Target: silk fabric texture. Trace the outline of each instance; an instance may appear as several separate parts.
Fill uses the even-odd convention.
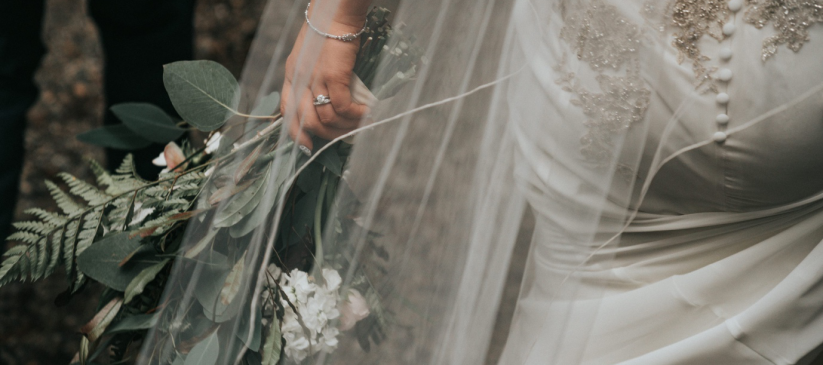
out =
[[[696,86],[693,62],[678,59],[678,51],[672,44],[673,28],[666,15],[656,19],[649,6],[667,11],[668,1],[577,1],[578,6],[550,12],[549,5],[521,1],[515,8],[514,52],[520,52],[527,67],[509,89],[513,133],[517,142],[518,183],[538,218],[525,281],[506,350],[500,364],[811,364],[823,339],[823,180],[823,99],[820,86],[823,82],[823,25],[812,25],[810,39],[797,54],[784,46],[766,62],[761,59],[763,40],[775,32],[771,26],[760,29],[744,22],[745,9],[732,13],[725,23],[737,26],[720,40],[705,35],[698,42],[705,66],[731,70],[733,78],[715,81],[716,91]],[[579,171],[578,136],[604,122],[584,112],[586,100],[578,90],[605,91],[603,86],[625,84],[594,81],[599,76],[631,78],[631,67],[638,68],[635,81],[650,92],[642,120],[612,131],[609,166],[629,166],[631,171],[613,174]],[[637,50],[619,54],[620,67],[593,67],[584,44],[566,41],[588,38],[593,44],[598,31],[622,32],[620,24],[635,24],[638,34],[614,40]],[[587,19],[601,26],[590,33],[561,37]],[[575,87],[557,81],[573,71]],[[535,21],[535,14],[552,14],[544,26]],[[576,280],[581,287],[565,291],[562,284]],[[727,104],[717,100],[721,92],[729,96]],[[731,49],[732,57],[718,55]],[[588,219],[570,219],[578,213]]]

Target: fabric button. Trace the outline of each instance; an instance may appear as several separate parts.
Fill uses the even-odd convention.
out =
[[[732,12],[736,12],[742,9],[743,4],[743,0],[732,0],[728,2],[728,7]]]
[[[716,97],[716,101],[720,104],[726,104],[729,102],[730,98],[730,96],[726,93],[718,93]]]
[[[716,143],[721,143],[725,142],[727,138],[727,134],[723,132],[717,131],[719,132],[715,132],[712,137],[713,141],[718,142]]]
[[[724,25],[722,29],[723,33],[727,36],[731,36],[735,32],[736,28],[734,24],[732,23],[728,23]]]
[[[726,125],[730,121],[730,117],[726,114],[718,114],[716,118],[716,122],[720,125]]]
[[[733,52],[731,48],[727,46],[727,47],[722,48],[719,53],[721,59],[727,61],[731,59],[732,57]]]
[[[731,80],[733,76],[732,70],[727,68],[723,68],[718,71],[718,78],[722,81],[727,82]]]

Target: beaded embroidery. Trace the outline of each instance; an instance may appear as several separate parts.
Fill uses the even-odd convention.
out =
[[[750,6],[745,14],[744,21],[753,24],[756,28],[761,29],[771,21],[778,34],[767,38],[763,41],[762,60],[764,61],[776,54],[778,45],[786,43],[789,49],[795,52],[799,51],[805,42],[809,41],[810,37],[808,28],[815,23],[823,22],[823,1],[819,0],[746,0]]]
[[[587,63],[595,70],[606,68],[619,69],[632,53],[636,53],[641,41],[641,33],[638,26],[619,16],[613,6],[607,5],[601,1],[592,1],[588,7],[581,11],[571,12],[564,11],[564,26],[560,34],[561,38],[571,45],[575,51],[578,59]]]
[[[581,139],[582,146],[581,151],[584,158],[588,161],[601,165],[607,164],[611,159],[614,146],[612,140],[615,135],[629,128],[634,124],[643,120],[649,105],[651,93],[646,87],[635,64],[628,69],[626,76],[612,76],[601,74],[595,76],[602,93],[589,92],[576,81],[574,73],[567,73],[557,81],[565,91],[575,94],[578,98],[570,100],[572,104],[582,109],[584,114],[588,119],[584,124],[587,128],[587,132]]]
[[[649,105],[651,93],[640,75],[637,51],[641,43],[642,34],[639,27],[620,15],[616,8],[606,4],[601,0],[592,0],[586,8],[576,12],[564,12],[564,26],[561,32],[561,38],[569,44],[579,60],[587,63],[596,72],[595,79],[600,89],[600,93],[590,91],[581,85],[575,73],[566,71],[565,62],[554,69],[563,76],[555,82],[565,91],[573,94],[577,97],[571,100],[572,104],[582,109],[587,120],[584,124],[587,130],[581,141],[581,151],[583,158],[599,167],[606,167],[612,161],[614,145],[612,139],[617,134],[628,129],[635,123],[643,120]],[[609,75],[604,73],[608,68],[623,75]],[[626,72],[620,71],[625,64]]]
[[[724,39],[722,28],[726,21],[730,18],[731,12],[728,7],[727,0],[676,0],[669,2],[667,6],[660,8],[655,6],[660,0],[651,0],[645,4],[644,13],[648,18],[664,20],[660,28],[663,32],[669,25],[677,28],[672,44],[678,51],[678,64],[689,58],[696,80],[694,85],[698,88],[705,86],[708,90],[717,93],[718,89],[714,75],[717,70],[717,67],[708,67],[703,63],[712,59],[700,52],[699,43],[706,34],[719,41]]]

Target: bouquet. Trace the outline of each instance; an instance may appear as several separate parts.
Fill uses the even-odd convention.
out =
[[[86,286],[98,283],[104,286],[96,315],[84,326],[76,363],[87,364],[107,357],[110,364],[134,361],[141,344],[149,347],[149,363],[159,363],[158,358],[175,365],[214,364],[218,361],[268,365],[306,362],[319,353],[335,351],[340,331],[353,331],[365,352],[383,339],[385,326],[392,324],[370,279],[371,271],[385,269],[357,264],[358,257],[369,256],[386,263],[390,255],[374,241],[379,235],[358,225],[357,200],[346,185],[345,173],[351,145],[340,141],[332,144],[317,141],[322,148],[311,158],[295,151],[293,143],[281,137],[283,120],[278,114],[280,99],[276,92],[266,97],[248,114],[237,111],[240,101],[238,81],[223,67],[210,61],[187,61],[166,65],[163,79],[174,106],[184,121],[177,121],[154,105],[135,103],[113,105],[112,110],[124,124],[96,129],[78,136],[82,141],[112,148],[137,149],[153,143],[167,143],[164,153],[153,162],[165,167],[155,182],[137,176],[130,156],[112,173],[91,160],[96,185],[65,174],[58,175],[65,187],[50,181],[45,182],[61,212],[31,209],[32,220],[13,224],[18,231],[7,239],[21,243],[6,251],[0,270],[0,286],[16,280],[35,281],[64,268],[69,287],[55,299],[61,305]],[[387,9],[375,8],[369,13],[354,72],[379,100],[391,96],[413,77],[424,56],[412,37],[387,23]],[[204,266],[197,276],[178,280],[198,280],[184,314],[161,309],[188,299],[166,286],[174,285],[172,263],[180,267]],[[250,242],[256,228],[274,220],[278,223],[272,252],[255,252]],[[211,133],[201,149],[187,142],[175,143],[191,128]],[[378,67],[392,78],[378,84],[374,81]],[[266,267],[264,281],[255,281],[255,267]],[[346,286],[339,272],[344,268],[354,274]],[[256,307],[240,299],[257,292]],[[366,237],[366,248],[354,249],[352,242]],[[251,123],[225,124],[234,117]],[[182,245],[186,230],[192,245]],[[149,339],[146,332],[153,327],[157,333]],[[236,138],[238,125],[246,130]],[[220,346],[236,342],[242,346]]]

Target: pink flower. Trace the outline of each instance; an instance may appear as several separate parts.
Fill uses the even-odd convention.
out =
[[[345,331],[353,328],[356,323],[357,322],[364,319],[369,316],[370,310],[365,298],[355,289],[350,289],[348,296],[342,303],[339,310],[340,312],[340,324],[339,326],[340,330]]]
[[[165,173],[171,170],[168,169],[175,167],[175,171],[181,171],[185,169],[185,165],[181,166],[180,165],[186,158],[181,148],[174,142],[170,142],[165,147],[163,153],[152,161],[155,166],[168,167],[160,173]]]

